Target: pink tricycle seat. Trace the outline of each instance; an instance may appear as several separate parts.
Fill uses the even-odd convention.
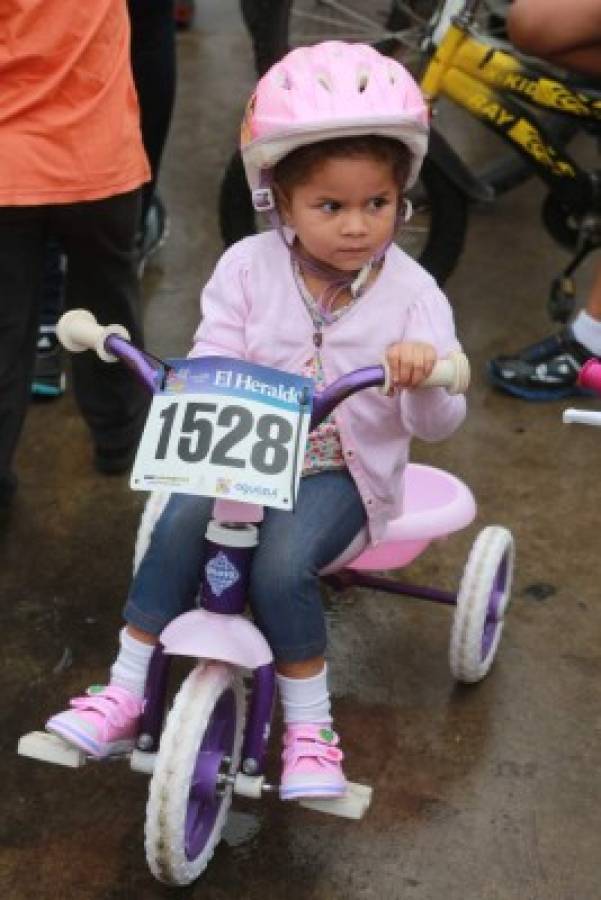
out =
[[[464,483],[446,471],[420,464],[409,464],[405,472],[404,512],[402,516],[388,523],[384,538],[375,546],[367,546],[367,531],[361,532],[350,547],[320,574],[329,574],[344,567],[359,570],[381,570],[399,568],[409,564],[433,541],[465,527],[473,521],[477,509],[472,493]]]

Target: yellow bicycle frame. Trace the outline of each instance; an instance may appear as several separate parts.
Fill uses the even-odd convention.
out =
[[[476,35],[468,28],[454,21],[447,29],[435,53],[429,62],[421,79],[421,87],[429,102],[433,103],[441,96],[445,96],[468,111],[530,158],[546,177],[553,180],[578,177],[577,165],[559,148],[554,146],[545,135],[535,117],[529,115],[521,100],[546,110],[552,110],[591,121],[601,121],[601,96],[591,96],[571,89],[548,74],[527,68],[505,48],[501,48]]]

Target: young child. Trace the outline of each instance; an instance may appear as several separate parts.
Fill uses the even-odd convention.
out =
[[[371,542],[379,541],[387,521],[402,513],[403,474],[411,436],[437,441],[453,433],[465,415],[465,399],[437,387],[412,392],[432,370],[435,360],[459,348],[448,303],[428,273],[391,242],[408,206],[402,196],[417,176],[426,149],[428,114],[417,84],[399,64],[367,46],[332,42],[291,52],[262,78],[248,106],[242,129],[243,156],[256,207],[271,210],[275,229],[240,241],[224,254],[202,295],[202,318],[190,355],[225,355],[312,376],[320,387],[348,371],[387,358],[393,387],[389,397],[372,388],[349,399],[309,439],[295,513],[266,508],[251,574],[250,597],[254,617],[273,650],[285,725],[281,795],[285,800],[307,794],[337,797],[346,790],[337,735],[333,732],[325,662],[326,632],[317,573],[347,547],[366,524]],[[46,727],[99,758],[132,746],[142,705],[148,662],[158,635],[171,619],[194,605],[205,530],[213,503],[210,499],[174,494],[158,520],[129,592],[119,653],[103,692],[72,700],[71,709],[51,718]]]

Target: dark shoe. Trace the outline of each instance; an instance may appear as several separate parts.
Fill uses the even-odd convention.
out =
[[[496,387],[515,397],[531,401],[550,401],[575,396],[589,396],[590,392],[577,385],[577,378],[584,363],[595,356],[575,339],[570,329],[566,328],[557,334],[527,347],[513,356],[500,356],[490,361],[487,368],[490,382]]]
[[[55,328],[41,326],[38,335],[34,368],[34,372],[31,385],[32,396],[39,398],[55,398],[60,396],[65,392],[66,384],[66,378],[62,366],[62,349],[56,335]]]
[[[137,443],[135,445],[120,448],[110,447],[105,448],[96,446],[94,454],[94,465],[97,471],[106,475],[119,475],[130,471],[133,465],[137,449]]]
[[[169,232],[169,222],[165,207],[158,195],[154,193],[145,219],[143,232],[141,235],[138,247],[138,277],[142,277],[148,260],[163,246],[167,239]]]

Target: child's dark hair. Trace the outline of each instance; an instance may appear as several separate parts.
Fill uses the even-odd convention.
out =
[[[365,135],[330,139],[299,147],[287,155],[276,164],[273,171],[273,181],[276,188],[288,199],[293,189],[310,178],[315,168],[328,160],[335,158],[348,158],[369,157],[390,165],[393,177],[399,188],[399,195],[403,191],[408,177],[411,159],[411,154],[407,147],[397,140],[388,137],[376,135]]]

